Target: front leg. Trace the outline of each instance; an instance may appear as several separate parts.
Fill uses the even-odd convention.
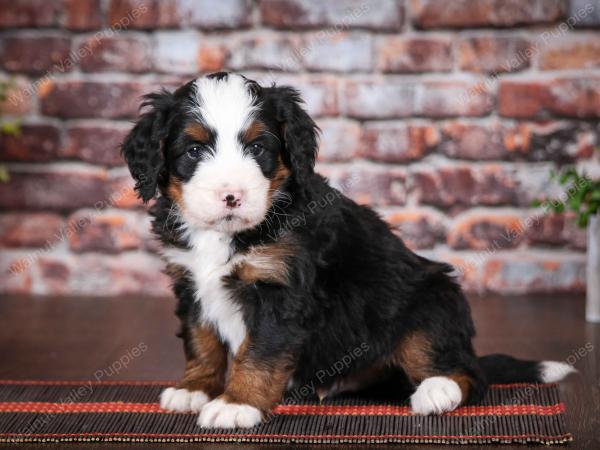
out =
[[[206,325],[195,325],[186,329],[184,333],[187,348],[186,357],[187,361],[184,376],[176,387],[168,388],[161,393],[160,404],[163,409],[178,412],[199,412],[205,404],[223,392],[227,365],[227,351],[216,335],[212,328]]]
[[[203,427],[219,427],[224,428],[251,427],[261,422],[281,399],[293,369],[292,357],[288,354],[273,355],[266,357],[258,353],[255,345],[247,338],[240,348],[232,364],[224,393],[204,406],[198,420],[198,424]]]

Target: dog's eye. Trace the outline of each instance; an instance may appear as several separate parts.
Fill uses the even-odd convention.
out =
[[[263,145],[257,143],[253,143],[255,144],[252,144],[247,147],[247,151],[254,155],[256,157],[260,156],[264,153],[265,149]]]
[[[201,155],[202,151],[205,150],[203,146],[196,145],[188,149],[187,153],[188,157],[194,160],[198,159]]]

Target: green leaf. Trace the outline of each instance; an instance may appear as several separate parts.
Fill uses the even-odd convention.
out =
[[[589,203],[586,210],[586,213],[593,215],[597,214],[599,209],[600,203],[600,202],[595,202],[593,201]]]
[[[578,175],[574,167],[569,167],[562,172],[559,179],[559,183],[562,185],[566,184],[569,180],[574,179],[576,179]]]
[[[552,204],[554,212],[559,214],[564,212],[566,208],[564,202],[558,202],[554,204]]]
[[[577,218],[577,225],[581,228],[586,228],[588,224],[590,214],[586,212],[579,214]]]
[[[554,199],[546,199],[541,203],[538,201],[532,202],[534,206],[542,205],[547,212],[561,213],[568,209],[576,212],[576,222],[578,226],[585,227],[588,225],[590,216],[597,214],[600,208],[600,179],[592,180],[583,170],[580,174],[574,166],[570,166],[558,171],[551,168],[550,173],[551,178],[557,181],[564,189],[564,193],[567,197],[564,202]]]
[[[10,181],[10,175],[6,166],[2,165],[0,165],[0,182],[6,183]]]
[[[7,135],[18,137],[21,133],[20,123],[18,122],[5,122],[0,125],[0,133]]]

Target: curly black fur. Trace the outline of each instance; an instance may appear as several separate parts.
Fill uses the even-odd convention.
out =
[[[539,377],[536,362],[520,362],[502,355],[477,359],[471,343],[474,333],[469,307],[460,287],[451,275],[452,266],[426,259],[410,251],[373,210],[357,204],[329,185],[327,181],[313,170],[317,153],[317,126],[302,108],[298,92],[291,87],[250,86],[260,98],[261,118],[282,143],[280,155],[291,174],[279,189],[284,195],[277,199],[261,225],[232,236],[233,253],[290,238],[296,244],[287,284],[261,281],[249,284],[233,275],[223,280],[241,308],[253,346],[251,350],[258,361],[276,361],[282,355],[292,355],[295,362],[294,381],[300,385],[313,382],[328,388],[337,380],[389,360],[403,338],[417,332],[427,337],[429,343],[430,371],[439,375],[460,373],[472,379],[471,400],[477,400],[485,390],[488,381],[507,380],[501,373],[510,373],[512,381],[537,381]],[[124,144],[123,151],[141,197],[147,202],[159,187],[160,195],[152,211],[154,232],[166,246],[186,247],[187,243],[179,231],[182,224],[169,213],[174,205],[166,189],[173,167],[168,150],[186,121],[184,104],[190,88],[189,83],[174,94],[164,92],[146,97],[151,110],[143,115]],[[199,314],[192,278],[179,275],[174,282],[174,291],[179,301],[178,314],[182,321],[184,341]],[[395,367],[398,384],[406,384],[408,379],[400,367]],[[359,357],[344,358],[355,349],[362,349]]]

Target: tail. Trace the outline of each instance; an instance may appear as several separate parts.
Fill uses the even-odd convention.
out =
[[[560,381],[570,374],[576,372],[575,368],[567,363],[555,361],[530,361],[520,360],[507,355],[497,354],[493,354],[477,358],[481,367],[487,379],[488,383],[492,384],[525,383],[552,383]]]

